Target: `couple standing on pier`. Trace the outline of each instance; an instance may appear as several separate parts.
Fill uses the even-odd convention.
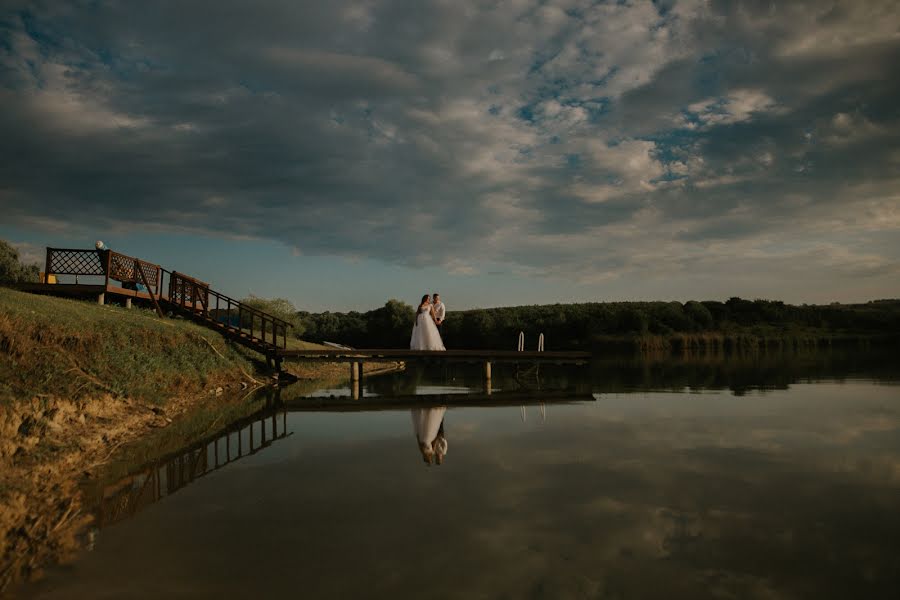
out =
[[[417,311],[409,348],[415,350],[421,350],[442,351],[446,350],[442,340],[441,329],[447,311],[438,293],[434,293],[431,297],[427,294],[423,296]]]

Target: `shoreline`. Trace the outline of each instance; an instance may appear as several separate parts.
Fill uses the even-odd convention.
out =
[[[32,405],[31,419],[50,423],[45,434],[29,451],[20,452],[12,461],[1,460],[0,530],[3,534],[5,549],[0,565],[0,596],[17,587],[41,578],[44,568],[73,560],[85,547],[85,534],[94,522],[93,506],[85,491],[94,488],[192,443],[196,439],[229,425],[233,421],[263,408],[267,402],[260,395],[274,385],[245,386],[240,382],[218,386],[200,395],[168,399],[165,409],[122,398],[105,397],[82,403],[54,399],[45,407]],[[344,385],[348,379],[328,375],[338,367],[345,374],[345,365],[337,363],[316,363],[308,366],[323,369],[323,377],[300,379],[292,385],[314,388]],[[373,376],[396,372],[400,366],[386,365],[368,375]],[[296,369],[308,373],[311,369]]]
[[[54,399],[42,405],[31,404],[31,414],[25,414],[23,420],[46,423],[46,430],[39,432],[30,448],[16,453],[11,461],[3,460],[0,483],[3,487],[0,503],[0,530],[3,534],[5,548],[0,567],[0,594],[12,585],[38,578],[44,565],[65,562],[75,556],[81,547],[80,535],[94,518],[86,511],[81,485],[96,477],[105,466],[112,463],[123,447],[152,437],[154,433],[175,423],[208,401],[210,393],[192,397],[170,398],[165,409],[121,398],[105,397],[83,402]],[[246,397],[248,393],[233,385],[230,393]],[[251,395],[264,387],[248,388]]]

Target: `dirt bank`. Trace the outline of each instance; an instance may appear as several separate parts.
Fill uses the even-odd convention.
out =
[[[198,403],[222,400],[216,394],[216,389],[226,390],[220,386],[208,394],[187,398],[171,398],[163,407],[150,405],[134,400],[109,396],[77,401],[54,398],[37,399],[20,403],[4,412],[0,421],[0,436],[4,441],[4,454],[0,461],[0,530],[2,537],[3,554],[0,560],[0,590],[6,590],[12,583],[37,577],[43,565],[64,561],[74,556],[80,546],[79,535],[92,520],[82,503],[79,486],[86,478],[95,477],[99,470],[123,446],[170,424]],[[227,384],[235,393],[242,385],[238,384]]]

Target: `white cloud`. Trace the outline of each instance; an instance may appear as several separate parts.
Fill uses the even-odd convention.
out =
[[[707,128],[719,125],[727,125],[747,121],[760,114],[781,112],[783,109],[764,91],[756,89],[737,89],[722,97],[709,98],[690,104],[685,111],[688,115],[680,115],[676,121],[681,125],[688,128]]]

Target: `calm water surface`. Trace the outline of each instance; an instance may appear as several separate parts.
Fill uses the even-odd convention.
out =
[[[278,596],[324,598],[900,598],[900,390],[894,356],[877,357],[625,362],[607,361],[589,369],[495,374],[494,397],[509,406],[463,407],[451,403],[443,419],[448,448],[443,465],[427,466],[417,448],[410,409],[348,412],[269,411],[253,436],[258,450],[216,470],[211,449],[196,452],[208,473],[188,484],[171,463],[156,465],[158,492],[128,519],[111,507],[90,551],[23,592],[33,598],[261,598]],[[367,381],[365,404],[408,396],[483,391],[477,370],[426,369]],[[237,426],[217,448],[221,462],[251,447],[248,427]],[[348,389],[283,391],[290,408],[309,408],[303,396],[342,395]],[[524,388],[531,403],[538,388],[570,403],[516,406],[514,393]]]

